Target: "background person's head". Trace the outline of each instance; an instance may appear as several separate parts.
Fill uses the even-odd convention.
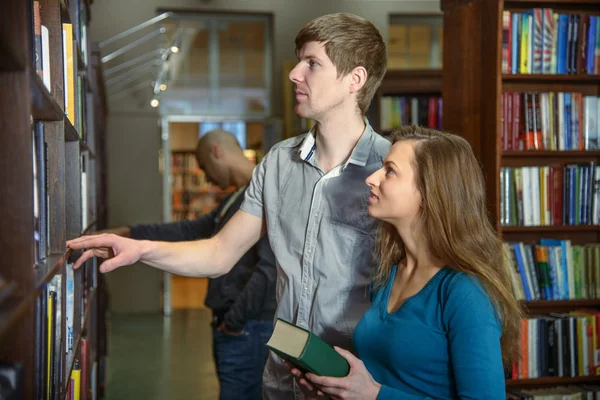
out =
[[[468,142],[463,137],[416,126],[407,126],[392,132],[393,145],[385,161],[384,167],[368,178],[367,182],[376,198],[370,200],[369,213],[382,221],[377,244],[377,252],[381,263],[375,278],[379,285],[385,282],[393,265],[405,258],[405,249],[399,232],[404,231],[418,232],[420,240],[428,246],[428,251],[452,269],[468,273],[479,278],[494,303],[503,322],[502,349],[506,360],[515,354],[520,322],[520,308],[513,294],[509,268],[504,251],[502,241],[490,222],[486,204],[485,185],[481,168]]]
[[[306,24],[296,37],[296,53],[300,62],[290,73],[290,79],[296,84],[297,90],[301,92],[296,110],[299,115],[306,118],[318,119],[328,111],[351,98],[360,116],[366,114],[372,99],[384,76],[387,64],[386,46],[377,28],[367,20],[352,14],[337,13],[320,16]],[[316,60],[311,57],[316,56]]]
[[[232,170],[235,165],[245,158],[242,150],[235,136],[229,132],[221,129],[216,129],[208,132],[199,139],[196,148],[196,159],[200,168],[204,170],[207,181],[218,186],[220,189],[225,189],[232,185]]]

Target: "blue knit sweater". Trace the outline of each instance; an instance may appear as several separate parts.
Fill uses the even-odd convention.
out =
[[[468,399],[505,400],[505,386],[500,345],[501,329],[499,318],[488,296],[477,279],[446,267],[440,270],[425,286],[421,291],[406,300],[399,309],[391,314],[387,313],[387,306],[396,271],[394,266],[389,282],[375,293],[372,305],[361,319],[354,332],[354,343],[357,354],[376,381],[382,385],[377,400]]]

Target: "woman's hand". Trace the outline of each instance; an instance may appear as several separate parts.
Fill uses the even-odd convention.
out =
[[[316,392],[322,392],[330,395],[332,399],[349,400],[374,400],[377,398],[381,385],[375,381],[371,375],[367,370],[363,362],[348,351],[334,346],[336,351],[344,357],[348,362],[350,366],[350,373],[345,377],[341,378],[317,376],[311,373],[304,374],[305,378],[309,380],[318,391]]]

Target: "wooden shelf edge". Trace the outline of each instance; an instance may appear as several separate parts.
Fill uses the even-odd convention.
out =
[[[70,378],[74,364],[76,355],[80,345],[82,337],[84,336],[85,328],[90,312],[90,310],[95,300],[96,294],[96,287],[92,287],[88,295],[88,305],[86,310],[84,316],[82,323],[80,332],[76,339],[75,344],[72,350],[72,354],[73,356],[71,360],[65,376],[65,382],[61,383],[64,390],[64,399],[66,400],[68,395],[67,391]]]
[[[574,233],[581,232],[600,232],[600,225],[566,225],[561,225],[559,226],[536,226],[532,227],[526,226],[501,226],[499,229],[500,232],[509,234],[516,233],[539,233],[550,232],[548,233],[557,232],[570,232]]]
[[[521,306],[530,310],[556,309],[561,308],[565,309],[570,308],[577,308],[596,307],[600,306],[600,299],[575,299],[571,300],[545,300],[523,301],[520,302]]]
[[[97,220],[93,220],[87,227],[85,227],[81,233],[81,235],[85,235],[89,233],[91,231],[92,227],[96,225],[97,224]]]
[[[83,140],[79,140],[80,144],[80,150],[88,152],[90,158],[94,158],[95,157],[94,153]]]
[[[565,151],[516,151],[511,150],[507,151],[503,151],[500,155],[504,158],[521,157],[523,158],[528,157],[571,157],[575,158],[576,157],[582,158],[589,157],[600,157],[600,151],[596,150],[582,151],[571,151],[573,150]]]
[[[576,83],[585,82],[583,83],[600,82],[600,75],[582,74],[502,74],[502,82],[527,82],[531,81],[538,82],[553,82]]]
[[[64,113],[56,101],[45,86],[40,76],[31,67],[29,71],[31,86],[30,84],[32,115],[34,120],[39,121],[60,121]]]
[[[54,254],[48,255],[45,261],[46,268],[45,271],[39,271],[44,275],[39,276],[36,282],[36,289],[39,290],[53,278],[60,270],[63,265],[66,264],[71,253],[71,249],[67,249],[64,254]]]
[[[68,117],[64,113],[64,119],[63,117],[64,125],[65,137],[65,141],[78,141],[80,140],[78,132],[72,124]]]
[[[507,388],[545,386],[551,385],[553,386],[574,384],[593,383],[600,383],[600,376],[580,376],[576,377],[544,377],[532,379],[520,379],[516,380],[510,379],[506,380],[506,384]]]

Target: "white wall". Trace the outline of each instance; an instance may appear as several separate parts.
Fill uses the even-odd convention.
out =
[[[430,13],[439,12],[439,0],[402,1],[348,0],[135,0],[95,0],[92,6],[91,36],[94,41],[99,42],[154,17],[158,8],[186,8],[224,11],[228,10],[262,12],[272,12],[274,16],[274,44],[273,109],[274,115],[281,115],[282,60],[294,58],[294,38],[305,23],[317,16],[334,12],[351,12],[371,20],[378,28],[386,40],[389,13]],[[109,222],[112,226],[161,220],[161,179],[157,170],[157,160],[160,138],[157,126],[158,114],[139,99],[129,98],[110,104],[108,131],[108,150]],[[159,311],[160,274],[149,267],[132,267],[115,271],[108,276],[113,311]]]

